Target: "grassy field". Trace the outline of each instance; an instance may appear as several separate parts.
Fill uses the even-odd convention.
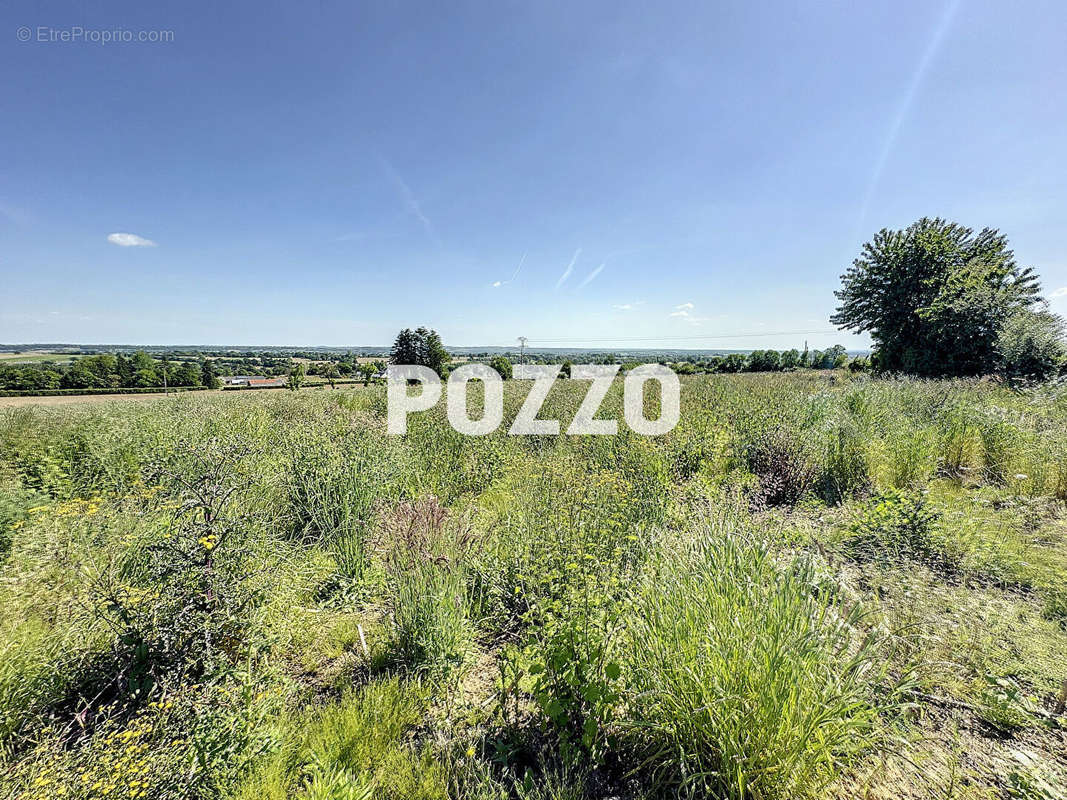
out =
[[[73,357],[71,353],[52,353],[45,351],[26,351],[21,353],[7,352],[0,352],[0,361],[8,362],[9,364],[54,362],[58,364],[62,364],[69,363]]]
[[[58,406],[91,404],[96,405],[109,405],[117,402],[157,400],[167,397],[173,398],[185,392],[176,392],[172,390],[169,395],[162,392],[153,392],[122,394],[82,394],[0,397],[0,408],[7,407]],[[196,390],[202,395],[217,395],[224,391],[232,394],[237,391],[273,392],[288,391],[286,387],[249,390]],[[310,390],[330,391],[329,385],[324,379],[313,377],[308,380],[303,389]],[[362,384],[338,382],[335,390],[357,390],[363,388]]]
[[[107,405],[128,401],[141,402],[160,399],[169,396],[163,392],[154,392],[119,394],[86,394],[27,396],[0,397],[0,408],[5,407],[60,406],[89,404],[98,405],[102,404]],[[168,395],[173,398],[178,393],[172,392]],[[207,391],[218,392],[213,390],[203,390]]]
[[[1051,387],[1019,392],[982,382],[928,382],[796,373],[684,379],[681,424],[667,436],[557,437],[459,436],[446,425],[443,408],[413,418],[406,438],[384,435],[384,389],[196,394],[146,402],[0,408],[0,796],[24,798],[556,798],[1063,798],[1067,784],[1067,392]],[[560,380],[540,416],[570,421],[588,384]],[[514,417],[528,385],[508,383],[505,418]],[[619,384],[600,415],[622,417]]]

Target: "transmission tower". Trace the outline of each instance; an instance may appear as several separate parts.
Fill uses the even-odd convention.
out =
[[[524,364],[524,352],[527,341],[527,337],[523,336],[518,337],[518,341],[520,344],[520,364]]]

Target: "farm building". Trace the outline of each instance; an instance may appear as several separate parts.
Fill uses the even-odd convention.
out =
[[[222,379],[224,386],[236,388],[279,388],[287,385],[287,377],[233,376],[227,376]]]

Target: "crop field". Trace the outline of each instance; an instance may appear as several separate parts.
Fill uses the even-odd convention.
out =
[[[443,406],[411,417],[404,438],[385,435],[385,390],[203,393],[135,402],[0,408],[0,798],[478,799],[583,800],[597,798],[1064,798],[1067,781],[1067,390],[1052,385],[1019,392],[990,382],[875,379],[837,371],[683,378],[681,423],[668,435],[646,439],[621,427],[616,436],[462,436],[448,427]],[[540,415],[569,422],[589,384],[561,379]],[[504,419],[515,416],[530,384],[508,381]],[[622,419],[618,380],[599,416]]]

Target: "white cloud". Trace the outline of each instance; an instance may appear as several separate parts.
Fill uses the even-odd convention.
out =
[[[495,288],[514,282],[526,260],[528,253],[524,252],[512,276],[506,281],[497,280],[490,285]]]
[[[1060,287],[1054,290],[1050,293],[1049,297],[1053,299],[1062,297],[1067,296],[1067,286],[1063,286],[1065,287]]]
[[[153,247],[157,246],[155,242],[132,233],[117,232],[107,235],[107,241],[118,246],[125,247]]]
[[[696,306],[691,302],[686,302],[676,306],[675,307],[676,310],[692,310]]]
[[[613,308],[624,311],[632,310],[644,304],[644,301],[634,301],[636,302],[621,304],[613,305]]]
[[[577,261],[581,253],[581,248],[577,248],[570,262],[558,280],[555,288],[558,290],[562,285],[570,276]]]
[[[681,318],[689,317],[689,310],[681,310],[672,311],[669,315],[670,317]]]
[[[596,268],[579,284],[577,288],[580,289],[592,282],[606,266],[606,262],[602,263]]]

